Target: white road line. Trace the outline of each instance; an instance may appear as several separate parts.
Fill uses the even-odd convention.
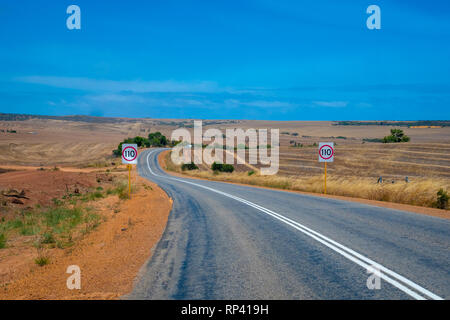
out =
[[[386,281],[412,297],[419,300],[424,300],[424,295],[432,299],[439,300],[444,299],[410,280],[404,277],[376,262],[349,248],[311,229],[278,213],[249,201],[227,193],[205,186],[178,178],[156,174],[151,168],[149,164],[149,156],[157,150],[155,150],[148,153],[146,160],[149,171],[152,175],[163,178],[177,181],[192,185],[217,193],[245,204],[258,210],[288,225],[305,234],[328,247],[353,262],[366,269],[371,266],[376,268],[381,271],[380,277]],[[410,289],[416,290],[416,292]]]

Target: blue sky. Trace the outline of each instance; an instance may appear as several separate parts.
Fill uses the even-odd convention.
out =
[[[0,1],[0,112],[60,115],[80,114],[102,116],[170,118],[301,120],[379,120],[450,119],[450,3],[446,1],[360,1],[356,0],[326,1],[241,0],[175,1],[169,0],[129,1],[29,1]],[[67,30],[66,25],[66,7],[76,3],[81,9],[81,30]],[[366,9],[371,3],[381,7],[381,30],[369,30],[366,26]]]

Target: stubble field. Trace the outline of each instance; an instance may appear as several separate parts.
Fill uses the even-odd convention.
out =
[[[235,165],[235,172],[231,174],[214,175],[210,167],[204,164],[198,170],[184,173],[209,178],[312,192],[323,193],[323,163],[319,163],[317,157],[317,143],[334,141],[336,148],[335,162],[328,164],[328,192],[333,194],[427,206],[433,206],[436,199],[436,193],[440,188],[450,190],[450,127],[434,128],[415,128],[401,127],[412,140],[406,143],[385,144],[366,140],[385,137],[396,126],[364,125],[357,126],[337,125],[333,122],[289,121],[203,120],[203,131],[215,127],[225,133],[227,129],[239,128],[270,129],[280,129],[280,162],[278,174],[274,176],[258,176],[258,170],[262,165]],[[125,138],[139,135],[145,137],[151,132],[160,131],[169,138],[176,128],[185,128],[193,133],[193,120],[96,118],[88,117],[74,120],[70,119],[30,119],[23,121],[1,121],[0,126],[5,132],[0,132],[0,168],[9,169],[19,166],[43,166],[98,167],[107,166],[121,160],[112,157],[112,150]],[[383,177],[383,184],[377,184],[379,176]],[[14,129],[15,133],[5,133]],[[253,170],[255,174],[248,175]],[[248,161],[248,149],[246,155]]]

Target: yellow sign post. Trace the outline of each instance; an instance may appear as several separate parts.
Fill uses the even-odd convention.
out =
[[[319,159],[318,157],[319,162],[324,162],[324,194],[327,194],[327,186],[326,182],[327,178],[327,162],[333,162],[334,160],[334,153],[335,155],[334,148],[334,143],[332,142],[320,142],[319,145]]]
[[[128,193],[130,199],[131,197],[131,174],[132,164],[137,164],[138,148],[137,144],[122,144],[122,163],[127,165],[129,175],[128,180]]]
[[[129,198],[131,198],[131,172],[132,166],[133,165],[129,164],[127,165],[129,174],[128,185],[128,190]]]

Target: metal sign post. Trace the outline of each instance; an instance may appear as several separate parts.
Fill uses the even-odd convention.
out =
[[[327,162],[333,162],[334,160],[334,156],[335,152],[334,147],[334,143],[332,142],[324,142],[326,143],[321,142],[320,144],[319,142],[319,162],[324,162],[324,194],[328,193],[327,192],[326,179],[327,181]]]
[[[128,169],[129,176],[128,179],[128,194],[131,199],[131,171],[132,165],[130,164],[127,165]]]
[[[137,144],[122,144],[122,163],[127,165],[129,175],[128,176],[128,194],[130,198],[131,196],[131,174],[132,164],[137,164],[138,149]]]

